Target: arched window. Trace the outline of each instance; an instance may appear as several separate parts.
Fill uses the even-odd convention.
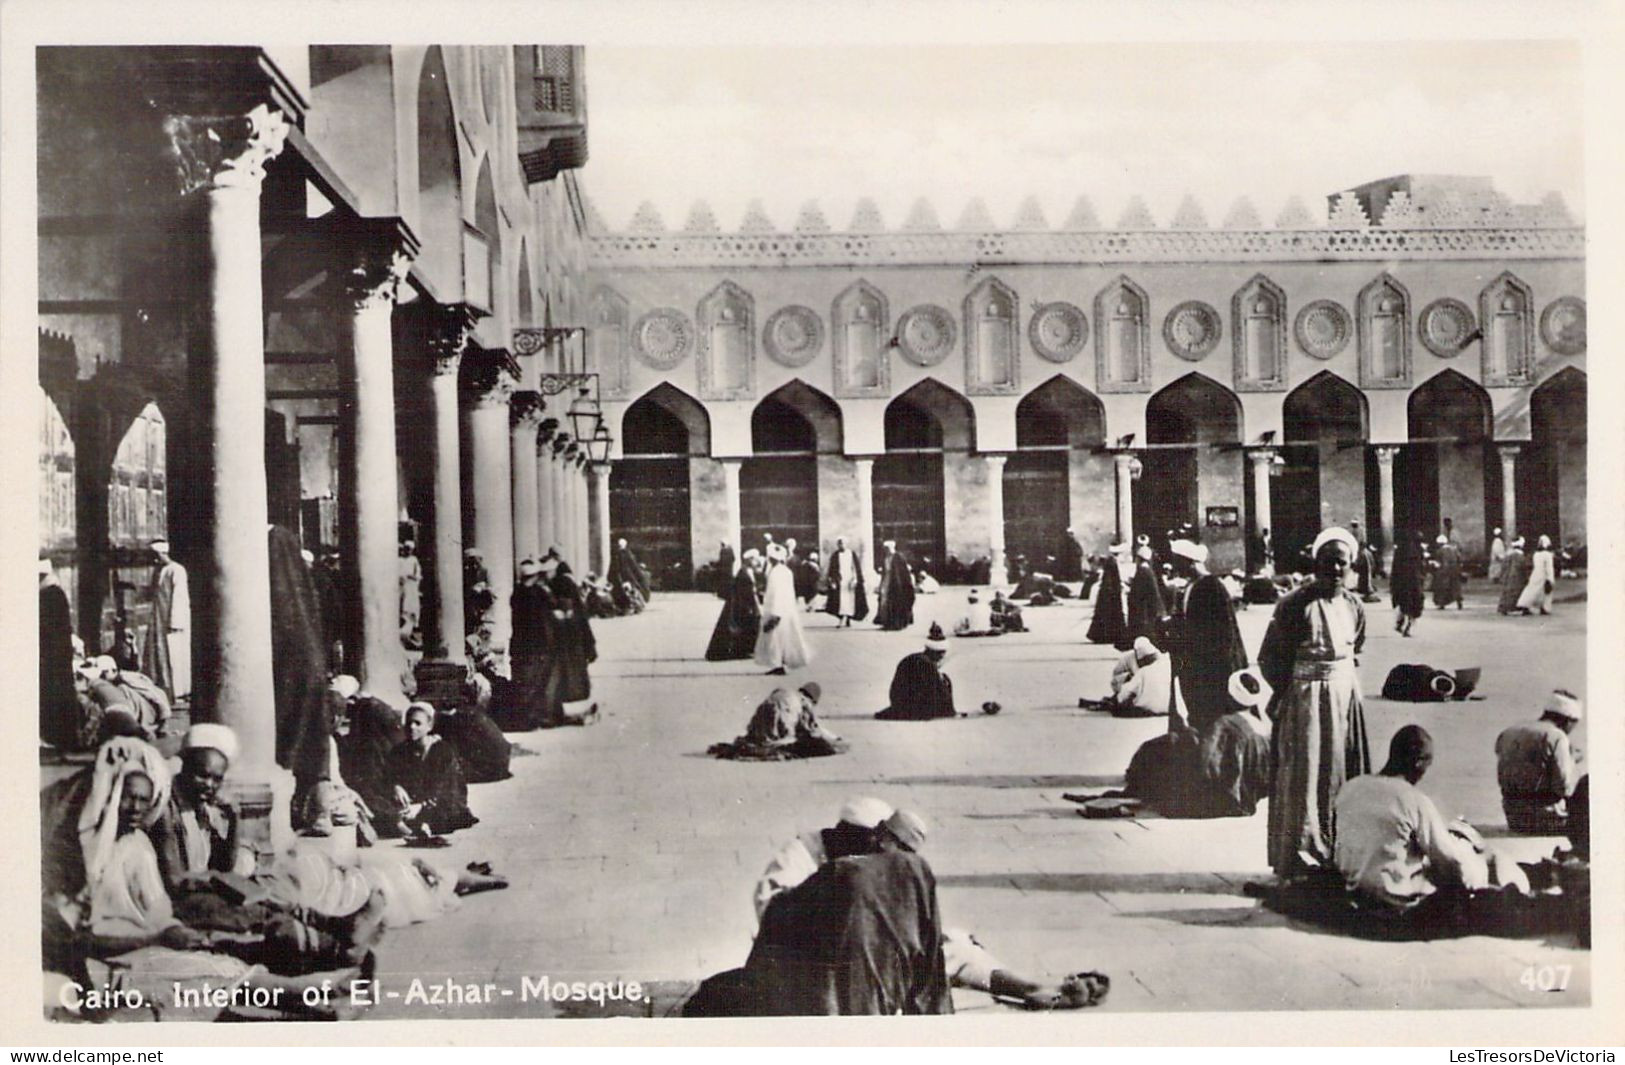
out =
[[[1360,386],[1366,388],[1409,387],[1412,377],[1409,294],[1391,275],[1384,274],[1360,291],[1357,310],[1357,329],[1360,359],[1359,368]]]
[[[1265,391],[1283,389],[1286,383],[1286,320],[1287,306],[1284,292],[1261,273],[1252,279],[1235,294],[1232,300],[1232,331],[1235,359],[1235,385],[1239,391]]]
[[[1510,273],[1503,273],[1480,293],[1479,302],[1482,339],[1482,381],[1486,386],[1531,384],[1534,364],[1534,316],[1532,295],[1529,287]]]
[[[831,316],[836,395],[846,398],[884,397],[889,391],[889,348],[884,339],[889,331],[888,305],[884,295],[872,285],[860,280],[843,291],[834,301]]]
[[[1017,322],[1019,302],[1014,291],[994,278],[987,278],[967,296],[963,308],[967,391],[972,394],[1011,394],[1017,390],[1018,344]]]
[[[725,281],[704,298],[698,306],[699,362],[699,385],[701,398],[709,400],[747,398],[754,393],[754,340],[755,330],[753,304],[750,295],[734,283]]]
[[[1150,362],[1148,325],[1149,303],[1146,293],[1126,276],[1121,276],[1096,295],[1094,306],[1096,332],[1097,392],[1133,392],[1148,391],[1150,387]]]

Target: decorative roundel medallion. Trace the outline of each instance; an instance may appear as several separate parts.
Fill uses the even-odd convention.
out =
[[[1541,334],[1549,348],[1556,354],[1567,356],[1579,355],[1585,352],[1587,343],[1586,330],[1586,303],[1577,297],[1561,297],[1549,303],[1542,313],[1540,323]]]
[[[899,319],[897,333],[901,354],[910,362],[921,367],[931,367],[941,362],[950,354],[956,339],[956,332],[953,318],[946,309],[934,305],[920,305],[909,310]]]
[[[766,322],[764,329],[764,346],[770,358],[781,365],[793,368],[804,366],[816,357],[823,343],[823,329],[821,321],[815,312],[805,306],[786,306],[773,313]]]
[[[1198,361],[1207,356],[1218,343],[1222,330],[1222,321],[1215,309],[1199,301],[1188,301],[1175,306],[1164,319],[1163,334],[1168,348],[1177,356],[1192,361]]]
[[[1311,357],[1330,360],[1345,348],[1352,333],[1352,321],[1347,310],[1338,303],[1328,300],[1318,300],[1305,305],[1295,318],[1295,335],[1300,348]]]
[[[1088,336],[1088,323],[1085,315],[1078,307],[1066,302],[1053,302],[1038,305],[1029,324],[1029,339],[1034,349],[1041,357],[1056,363],[1064,363],[1073,359],[1086,344]]]
[[[672,368],[687,356],[693,344],[693,330],[686,316],[680,311],[673,308],[658,308],[643,315],[638,321],[633,331],[634,347],[640,359],[653,368],[663,370]]]
[[[1455,357],[1465,347],[1476,328],[1473,310],[1459,300],[1444,298],[1433,302],[1423,309],[1418,324],[1420,338],[1429,351],[1441,358]]]

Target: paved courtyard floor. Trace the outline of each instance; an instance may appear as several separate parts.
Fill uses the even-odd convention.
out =
[[[1548,1007],[1589,1001],[1589,954],[1567,940],[1471,938],[1427,943],[1369,942],[1325,932],[1271,913],[1241,893],[1244,881],[1265,875],[1265,816],[1217,821],[1083,820],[1061,792],[1115,787],[1136,745],[1165,728],[1164,720],[1124,721],[1077,709],[1077,697],[1106,692],[1114,651],[1084,643],[1090,609],[1074,601],[1026,612],[1030,634],[954,642],[947,664],[962,711],[996,698],[1003,714],[927,723],[875,722],[895,661],[919,647],[925,627],[963,611],[963,588],[921,598],[912,631],[885,634],[868,625],[840,631],[824,614],[808,616],[815,663],[790,679],[822,684],[821,717],[852,744],[846,756],[770,765],[709,759],[706,746],[741,733],[755,704],[775,683],[750,662],[707,664],[702,653],[721,603],[706,595],[657,594],[645,615],[595,624],[601,654],[593,678],[606,715],[597,727],[516,735],[513,779],[471,789],[480,825],[455,837],[453,856],[490,861],[513,881],[511,890],[468,898],[456,913],[390,934],[380,954],[385,986],[403,990],[412,976],[515,983],[524,975],[566,980],[692,981],[743,963],[755,931],[750,889],[775,848],[798,831],[829,825],[846,797],[867,793],[922,812],[934,828],[925,853],[937,874],[945,922],[967,928],[1011,968],[1054,976],[1089,968],[1111,975],[1110,1011]],[[1584,603],[1568,602],[1551,617],[1502,618],[1481,583],[1463,611],[1429,609],[1410,640],[1394,634],[1387,603],[1370,605],[1370,639],[1359,668],[1365,692],[1376,693],[1391,665],[1483,666],[1482,701],[1398,705],[1367,695],[1373,754],[1379,765],[1398,726],[1419,721],[1439,740],[1436,764],[1423,784],[1446,816],[1461,814],[1526,859],[1550,852],[1554,840],[1507,839],[1494,782],[1493,736],[1508,723],[1535,715],[1553,685],[1584,685]],[[445,1017],[549,1016],[546,1002],[447,1007]],[[1567,974],[1564,992],[1526,988],[1525,971],[1545,965]],[[1239,614],[1248,649],[1256,652],[1269,611],[1257,606]],[[425,1006],[385,999],[373,1017],[424,1017]],[[982,994],[956,991],[959,1010],[1002,1010]],[[1560,597],[1584,591],[1578,582],[1562,582]]]

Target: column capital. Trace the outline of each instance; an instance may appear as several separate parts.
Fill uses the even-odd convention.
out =
[[[479,313],[467,303],[445,304],[428,303],[416,313],[422,316],[424,337],[430,361],[429,371],[435,375],[454,375],[458,373],[462,357],[479,317]]]
[[[1005,453],[983,453],[982,458],[991,466],[1002,466],[1007,462],[1009,455]]]
[[[1265,465],[1273,463],[1278,453],[1274,447],[1263,447],[1247,448],[1248,459],[1256,465]]]
[[[1385,444],[1387,445],[1376,445],[1373,450],[1380,465],[1390,466],[1400,449],[1400,445]]]
[[[282,111],[261,103],[245,114],[223,116],[169,115],[163,125],[183,197],[201,189],[241,188],[257,192],[263,180],[266,164],[283,150],[291,125]]]
[[[1123,467],[1127,466],[1133,462],[1137,456],[1135,452],[1128,450],[1121,450],[1112,452],[1112,457],[1114,464],[1119,467]]]
[[[516,429],[524,428],[533,431],[537,429],[542,421],[545,407],[541,396],[537,391],[520,389],[515,391],[510,402],[510,423]]]
[[[519,369],[509,353],[501,349],[490,349],[471,344],[465,351],[462,361],[460,376],[471,404],[477,409],[508,405],[518,385]]]
[[[357,313],[382,304],[395,302],[400,285],[420,249],[420,242],[401,219],[389,217],[360,219],[344,225],[339,235],[347,256],[342,272],[345,295]]]
[[[557,418],[543,416],[537,424],[537,452],[540,457],[549,458],[553,455],[553,443],[555,436],[559,429],[560,423]],[[545,413],[545,399],[540,412]]]
[[[1497,443],[1496,448],[1503,462],[1515,460],[1525,446],[1520,442],[1512,443]]]

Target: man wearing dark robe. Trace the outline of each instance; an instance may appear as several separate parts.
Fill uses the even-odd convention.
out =
[[[548,586],[552,598],[545,672],[545,684],[547,713],[542,724],[547,727],[574,726],[594,723],[598,717],[597,703],[572,711],[567,704],[587,702],[591,695],[590,666],[597,658],[596,644],[586,609],[568,564],[560,562]]]
[[[1084,553],[1073,529],[1067,528],[1057,549],[1056,578],[1062,581],[1078,581],[1083,579],[1083,563]]]
[[[744,553],[744,560],[737,573],[729,578],[729,591],[711,637],[705,656],[708,661],[723,661],[749,659],[753,656],[761,621],[755,572],[761,555],[753,548]]]
[[[868,612],[861,561],[855,551],[849,548],[844,537],[840,537],[831,556],[826,575],[826,589],[825,612],[840,620],[843,627],[849,627],[852,621],[866,619]]]
[[[632,584],[641,595],[645,603],[650,600],[651,588],[649,572],[641,563],[624,538],[617,538],[617,543],[608,569],[607,576],[612,588],[619,588],[623,582]]]
[[[361,689],[358,682],[348,675],[338,675],[329,684],[329,699],[335,706],[335,741],[341,775],[345,783],[367,806],[373,829],[380,836],[399,835],[399,807],[390,777],[389,758],[392,751],[407,738],[402,713]]]
[[[734,549],[730,543],[723,541],[720,545],[718,558],[713,564],[713,569],[711,589],[718,598],[725,599],[729,597],[735,570],[736,560]]]
[[[875,618],[876,624],[887,631],[897,631],[908,628],[913,622],[913,610],[916,594],[913,576],[909,563],[893,541],[883,543],[883,556],[879,566],[879,604]]]
[[[1377,567],[1375,556],[1358,520],[1350,521],[1349,530],[1357,542],[1357,548],[1353,568],[1356,582],[1355,591],[1365,602],[1373,602],[1377,600],[1374,583]]]
[[[546,663],[551,625],[552,595],[543,582],[543,565],[534,559],[527,558],[520,561],[517,569],[519,581],[511,597],[512,636],[510,642],[510,656],[513,679],[505,705],[497,708],[503,719],[501,724],[515,731],[527,731],[539,727],[549,714],[545,688]]]
[[[875,716],[883,720],[926,720],[956,717],[952,681],[941,667],[947,652],[947,640],[939,624],[933,623],[923,650],[906,656],[898,663],[889,690],[890,705]]]
[[[1126,544],[1114,543],[1111,549],[1111,558],[1103,562],[1093,616],[1086,637],[1091,644],[1110,644],[1124,650],[1133,645],[1133,640],[1127,636],[1127,626],[1124,616],[1123,586],[1119,560],[1126,560],[1128,548]]]
[[[66,747],[76,744],[79,703],[75,685],[73,659],[74,655],[71,613],[67,595],[55,576],[50,559],[40,558],[39,563],[39,617],[40,691],[39,714],[40,740],[53,746]]]
[[[1180,598],[1180,608],[1172,618],[1170,643],[1177,693],[1170,708],[1170,732],[1181,724],[1177,706],[1182,697],[1188,719],[1185,723],[1199,734],[1223,715],[1241,709],[1229,695],[1230,677],[1247,665],[1247,655],[1238,629],[1231,594],[1220,579],[1206,570],[1207,548],[1186,539],[1174,539],[1169,548],[1188,582]]]
[[[1124,638],[1132,645],[1134,640],[1143,636],[1155,642],[1163,639],[1163,622],[1166,612],[1162,583],[1152,564],[1152,551],[1148,544],[1138,547],[1135,572],[1129,587],[1127,622]]]
[[[328,777],[328,742],[333,727],[327,694],[327,657],[318,598],[297,537],[287,529],[273,524],[268,531],[271,597],[273,685],[276,726],[276,763],[292,771],[296,782],[294,809],[300,809],[306,790]]]

